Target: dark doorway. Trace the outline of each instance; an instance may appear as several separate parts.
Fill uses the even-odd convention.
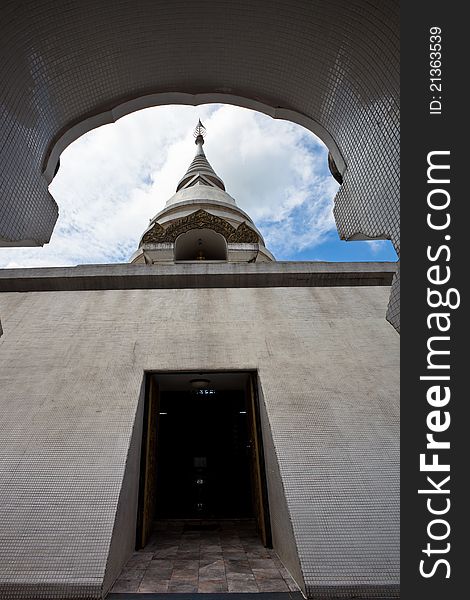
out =
[[[156,518],[186,519],[191,518],[244,518],[253,516],[252,496],[250,470],[250,442],[247,419],[247,410],[244,391],[201,389],[190,391],[178,391],[160,392],[160,420],[157,447],[158,466],[156,480],[157,491]]]
[[[197,519],[210,520],[254,518],[263,544],[271,545],[262,442],[254,373],[171,373],[173,374],[148,374],[143,436],[137,540],[137,548],[143,547],[156,521],[164,519]]]

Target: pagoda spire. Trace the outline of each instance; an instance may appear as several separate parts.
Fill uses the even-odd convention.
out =
[[[203,145],[204,143],[204,137],[206,133],[206,129],[203,125],[200,118],[193,134],[196,139],[195,138],[195,143]]]
[[[202,181],[207,185],[211,185],[225,191],[225,186],[221,178],[217,175],[208,161],[203,150],[204,138],[206,134],[206,129],[199,118],[199,120],[193,134],[195,138],[195,143],[197,147],[196,154],[184,176],[177,185],[177,192],[184,187],[189,187]]]

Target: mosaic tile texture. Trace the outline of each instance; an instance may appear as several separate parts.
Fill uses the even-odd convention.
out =
[[[399,254],[399,3],[395,0],[257,0],[215,0],[199,3],[177,0],[166,2],[120,0],[113,2],[59,0],[26,0],[2,4],[0,35],[3,59],[0,66],[2,118],[0,122],[0,241],[16,244],[44,244],[50,237],[57,215],[57,208],[47,189],[63,147],[91,128],[148,105],[179,103],[229,102],[265,111],[275,117],[291,119],[311,129],[326,141],[344,180],[335,202],[335,217],[341,238],[390,238]],[[397,322],[396,292],[389,318]]]
[[[0,293],[4,333],[0,341],[0,590],[2,600],[100,598],[111,587],[133,550],[136,512],[125,513],[138,486],[129,477],[135,468],[144,371],[258,370],[261,393],[263,433],[274,549],[304,592],[316,598],[333,597],[340,592],[362,598],[393,593],[399,581],[399,466],[398,335],[384,318],[389,287],[347,287],[167,289]]]

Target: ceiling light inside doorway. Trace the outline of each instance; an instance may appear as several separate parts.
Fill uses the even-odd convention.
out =
[[[202,389],[207,388],[210,383],[210,380],[201,378],[199,379],[194,379],[190,380],[190,383],[193,388],[198,389]]]

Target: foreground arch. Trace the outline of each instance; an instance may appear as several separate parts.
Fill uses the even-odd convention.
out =
[[[64,147],[84,132],[139,108],[156,104],[229,102],[300,123],[321,137],[329,148],[344,183],[335,199],[335,218],[342,239],[390,238],[399,254],[399,71],[398,3],[382,0],[372,2],[333,0],[327,3],[317,0],[239,1],[231,6],[212,0],[200,4],[185,1],[104,3],[88,0],[69,6],[57,1],[28,0],[3,7],[1,34],[4,59],[1,66],[2,96],[0,175],[0,245],[41,245],[48,242],[57,218],[57,206],[47,190]],[[388,314],[389,320],[398,327],[398,288],[395,282]]]

